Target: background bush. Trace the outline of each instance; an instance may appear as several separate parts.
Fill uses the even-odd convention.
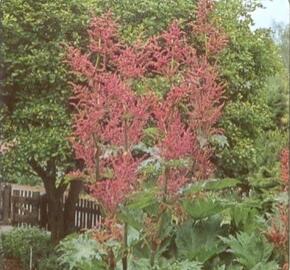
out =
[[[29,269],[30,255],[30,250],[32,247],[32,261],[33,267],[38,267],[38,263],[44,258],[49,257],[50,254],[53,253],[53,248],[50,241],[50,234],[45,231],[35,227],[22,227],[20,228],[15,228],[8,232],[1,234],[1,242],[5,258],[6,257],[12,257],[19,258],[26,269]],[[50,268],[42,268],[43,270]]]

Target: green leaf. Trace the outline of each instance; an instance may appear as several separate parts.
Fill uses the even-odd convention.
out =
[[[185,200],[182,203],[182,204],[184,208],[190,216],[194,219],[202,219],[216,214],[233,205],[234,204],[220,199],[214,198],[198,198],[193,201]]]
[[[103,255],[106,255],[106,251],[99,243],[93,240],[89,235],[85,234],[80,236],[71,235],[66,238],[58,245],[57,249],[60,255],[58,258],[58,261],[60,265],[67,267],[71,270],[76,269],[84,270],[87,269],[104,269],[104,266],[102,260]],[[102,268],[92,268],[98,266]]]
[[[278,264],[276,263],[278,262],[272,261],[271,262],[265,263],[259,263],[249,270],[276,270],[280,269]]]
[[[222,179],[217,179],[200,182],[195,183],[192,185],[187,189],[186,189],[185,193],[199,192],[202,191],[216,191],[234,187],[238,185],[241,182],[237,179],[231,178],[226,178]]]
[[[139,238],[140,238],[140,234],[138,230],[137,230],[133,227],[132,226],[128,226],[128,240],[127,238],[128,246],[130,247],[134,245],[134,243],[138,242]]]
[[[137,258],[132,258],[130,259],[129,257],[129,262],[128,269],[149,270],[151,269],[150,261],[149,259],[141,258],[135,259]]]
[[[163,270],[202,270],[202,266],[201,263],[195,261],[183,260],[184,261],[170,262],[166,265],[161,268]]]
[[[149,189],[133,194],[130,198],[130,202],[127,203],[128,208],[133,209],[143,209],[153,205],[157,203],[156,198],[157,190],[155,189]]]
[[[268,243],[267,243],[265,239],[259,235],[255,234],[254,232],[250,233],[241,232],[235,237],[231,235],[227,238],[220,237],[223,241],[225,243],[230,247],[229,251],[235,255],[237,261],[242,265],[246,267],[246,269],[251,269],[260,263],[267,263],[272,253],[273,247]]]
[[[118,218],[124,222],[128,223],[131,226],[135,229],[139,231],[142,227],[143,217],[143,213],[141,209],[129,209],[124,207],[120,207],[120,211],[118,214]]]
[[[214,135],[211,137],[211,141],[215,142],[216,143],[221,147],[229,146],[229,144],[226,136],[222,135]]]
[[[183,259],[194,260],[202,262],[205,262],[214,256],[224,251],[226,247],[218,237],[218,235],[223,233],[223,229],[220,227],[220,220],[216,218],[211,218],[207,220],[197,223],[193,223],[192,221],[188,221],[179,227],[177,228],[176,239],[177,250],[178,254],[178,258]]]

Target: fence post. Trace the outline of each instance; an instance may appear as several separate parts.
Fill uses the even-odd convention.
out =
[[[47,229],[48,229],[48,221],[47,204],[47,196],[48,195],[44,194],[40,196],[40,227]]]
[[[9,224],[9,221],[11,209],[11,185],[9,184],[7,185],[5,185],[3,191],[3,223],[5,224]]]
[[[21,205],[19,201],[20,194],[20,190],[13,190],[11,201],[12,206],[11,221],[13,226],[20,225],[21,223],[21,218],[23,214],[23,211],[20,206]]]
[[[40,202],[41,201],[40,192],[32,192],[32,198],[33,200],[31,202],[32,206],[31,215],[32,213],[31,225],[35,225],[33,226],[39,225],[38,220],[40,205],[41,205]]]

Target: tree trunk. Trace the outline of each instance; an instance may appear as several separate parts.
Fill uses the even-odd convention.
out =
[[[60,240],[69,234],[70,234],[76,231],[75,224],[75,212],[76,204],[78,200],[80,192],[82,188],[82,182],[78,180],[74,180],[70,185],[69,192],[65,202],[64,201],[64,196],[65,188],[60,193],[57,189],[55,194],[50,195],[52,196],[48,196],[48,217],[49,225],[51,233],[51,237],[53,244],[58,244]]]
[[[29,163],[32,168],[38,175],[43,181],[47,197],[48,209],[48,221],[49,229],[51,232],[51,237],[52,243],[56,245],[62,239],[67,235],[75,231],[74,220],[76,202],[78,201],[79,194],[82,188],[82,184],[81,180],[75,180],[71,182],[67,199],[64,204],[64,193],[68,185],[62,182],[57,188],[56,185],[56,168],[54,160],[48,161],[46,169],[42,168],[34,159],[30,159]]]
[[[65,236],[72,233],[76,230],[74,223],[75,223],[75,214],[76,204],[78,201],[79,195],[82,189],[83,185],[82,181],[78,180],[74,180],[70,185],[68,196],[65,203],[64,212],[64,234]]]
[[[60,240],[64,238],[65,234],[64,233],[64,218],[63,205],[61,201],[58,201],[54,199],[52,200],[48,199],[48,219],[49,229],[51,232],[51,238],[52,242],[54,245],[58,244]]]

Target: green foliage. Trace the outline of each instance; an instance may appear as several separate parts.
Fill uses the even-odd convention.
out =
[[[125,222],[129,224],[128,225],[140,231],[142,228],[142,224],[144,217],[144,212],[140,209],[130,209],[130,207],[126,208],[121,207],[120,212],[119,214],[118,212],[118,216],[125,224]]]
[[[68,82],[70,76],[64,63],[65,57],[64,43],[72,43],[76,45],[85,46],[87,41],[84,34],[90,15],[89,10],[93,5],[94,1],[40,1],[36,2],[30,1],[13,0],[1,2],[2,28],[3,41],[0,46],[1,52],[4,56],[2,64],[4,80],[2,82],[1,103],[2,136],[1,140],[6,141],[16,140],[16,146],[0,158],[1,165],[1,178],[7,181],[35,184],[39,179],[26,162],[33,157],[41,165],[45,167],[47,162],[53,159],[56,164],[56,170],[59,177],[63,177],[66,170],[72,166],[72,160],[70,147],[66,138],[70,133],[70,121],[68,99],[70,92]]]
[[[272,261],[271,262],[265,263],[259,263],[252,268],[251,270],[277,270],[279,269],[279,267],[276,262]]]
[[[224,130],[224,134],[227,140],[228,144],[223,147],[217,147],[216,163],[218,167],[218,174],[222,177],[237,177],[241,179],[245,176],[255,173],[261,164],[258,159],[273,158],[278,151],[280,147],[276,148],[272,153],[262,153],[265,156],[261,156],[261,151],[266,147],[257,148],[257,140],[261,140],[269,130],[275,130],[277,127],[277,120],[282,114],[285,115],[286,107],[284,106],[277,108],[276,104],[283,100],[283,95],[278,93],[277,88],[269,90],[268,78],[275,76],[282,71],[282,64],[279,57],[279,52],[271,37],[271,32],[265,29],[251,30],[252,23],[251,12],[255,10],[260,4],[256,1],[250,3],[238,0],[232,0],[230,1],[218,1],[214,19],[224,29],[228,36],[229,40],[228,46],[218,59],[221,74],[226,82],[226,102],[224,114],[220,125]],[[266,94],[269,97],[267,102],[265,98]]]
[[[200,270],[202,269],[202,265],[198,262],[186,260],[181,260],[183,261],[169,262],[171,261],[163,263],[162,266],[158,267],[156,267],[156,270],[158,269],[163,270]]]
[[[200,264],[197,262],[185,260],[183,261],[176,262],[174,263],[167,266],[169,267],[165,268],[164,269],[174,270],[201,270],[202,268],[201,264]]]
[[[102,263],[102,256],[106,255],[105,251],[96,241],[91,239],[88,235],[85,234],[77,236],[73,235],[69,236],[62,241],[57,248],[59,254],[58,261],[61,266],[66,269],[73,270],[82,270],[105,269],[104,261]]]
[[[4,256],[9,257],[15,257],[20,259],[25,268],[25,269],[29,269],[30,255],[30,251],[32,248],[32,263],[33,267],[37,267],[40,260],[41,260],[47,257],[53,252],[53,248],[50,242],[50,235],[46,232],[35,227],[27,228],[16,228],[10,231],[1,234],[1,240],[4,253]]]
[[[142,259],[133,258],[129,260],[129,262],[128,269],[149,270],[200,270],[202,269],[202,265],[198,262],[186,260],[178,261],[173,262],[169,260],[164,260],[162,261],[158,264],[153,267],[151,267],[149,259],[141,258]],[[120,265],[119,269],[117,266],[117,270],[122,269]]]
[[[232,230],[249,232],[256,231],[259,229],[261,230],[263,226],[265,226],[261,220],[259,220],[259,210],[257,206],[244,202],[240,203],[237,203],[231,207],[227,209],[222,213],[223,219],[223,224],[230,224],[232,228]]]
[[[220,68],[227,82],[227,95],[233,100],[237,100],[241,98],[244,100],[249,96],[255,96],[255,93],[265,85],[265,79],[270,76],[276,73],[278,68],[282,68],[279,62],[278,52],[271,38],[271,34],[268,30],[260,29],[251,32],[251,26],[253,22],[251,14],[260,4],[256,1],[246,3],[240,0],[234,0],[228,1],[224,0],[218,2],[214,17],[215,21],[224,29],[227,34],[229,39],[229,43],[224,53],[220,56],[219,60]]]
[[[216,214],[224,210],[232,205],[229,201],[218,198],[215,198],[211,196],[205,196],[207,197],[199,198],[195,198],[193,201],[185,199],[181,202],[184,208],[190,216],[194,219],[202,219]]]
[[[156,189],[146,189],[132,195],[130,198],[130,202],[128,204],[128,208],[133,209],[143,209],[153,205],[157,203],[155,199],[157,191]]]
[[[219,179],[209,180],[202,182],[197,182],[191,185],[187,188],[185,193],[197,192],[204,191],[217,191],[225,189],[230,188],[236,187],[240,182],[239,180],[232,178],[225,178],[223,179]]]
[[[210,219],[202,221],[196,223],[191,220],[188,221],[177,228],[176,237],[176,244],[177,248],[178,258],[183,259],[194,260],[199,261],[204,263],[213,257],[216,256],[225,250],[225,247],[218,237],[218,235],[222,234],[224,230],[220,225],[220,220],[215,217],[210,218]]]
[[[285,66],[288,71],[288,75],[289,73],[289,28],[289,24],[287,25],[274,23],[272,28],[273,30],[273,37],[275,41],[278,45],[281,57]]]
[[[229,146],[224,149],[221,153],[221,158],[218,164],[220,169],[225,172],[231,177],[240,177],[248,174],[256,170],[259,164],[257,160],[258,156],[256,142],[266,130],[271,128],[273,124],[271,120],[270,109],[266,104],[258,104],[253,101],[252,102],[246,101],[247,102],[236,101],[227,105],[221,124],[225,130],[225,135],[228,139]]]
[[[58,257],[55,253],[57,252],[53,252],[50,256],[45,258],[41,259],[38,266],[38,270],[64,270],[60,265],[59,267],[58,261]]]
[[[129,262],[128,267],[130,269],[136,269],[145,270],[149,270],[151,269],[150,260],[145,258],[135,259],[137,258],[129,258]],[[121,266],[119,268],[120,270],[122,269]]]
[[[289,107],[289,101],[288,97],[289,83],[288,77],[287,70],[283,69],[277,73],[273,76],[268,77],[265,83],[265,88],[261,91],[256,99],[258,103],[265,104],[269,109],[269,115],[273,126],[270,131],[275,130],[279,132],[285,132],[287,128],[289,121],[288,111]]]
[[[118,1],[112,0],[102,1],[104,0],[98,0],[97,6],[103,11],[111,10],[119,20],[119,23],[123,26],[122,33],[123,37],[130,42],[139,38],[145,38],[164,30],[172,20],[177,18],[183,20],[192,20],[194,17],[196,1],[190,0],[165,1],[159,0],[137,0],[133,1],[129,0],[122,0]]]
[[[230,236],[227,238],[221,238],[230,248],[230,252],[236,256],[236,260],[248,270],[257,269],[263,269],[260,267],[264,266],[270,269],[278,269],[278,265],[273,262],[269,262],[270,258],[272,254],[273,247],[268,243],[266,241],[263,237],[254,233],[250,233],[241,232],[236,237]],[[269,268],[271,266],[274,268]]]

